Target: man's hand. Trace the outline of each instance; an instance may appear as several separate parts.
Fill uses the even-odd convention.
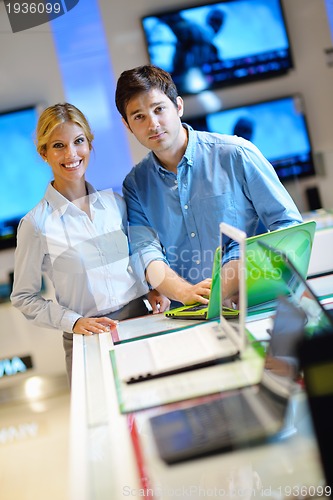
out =
[[[210,278],[204,280],[194,285],[188,282],[175,273],[167,264],[159,260],[157,260],[150,263],[146,271],[146,278],[153,288],[158,290],[159,293],[173,300],[187,304],[192,304],[198,302],[205,304],[208,304],[210,294],[211,282]]]
[[[165,296],[160,294],[157,290],[151,290],[148,294],[148,300],[152,308],[153,315],[154,314],[161,313],[169,309],[170,307],[170,300],[166,297]]]
[[[179,300],[186,305],[189,305],[198,302],[204,304],[208,304],[211,288],[212,278],[208,278],[198,283],[193,285],[187,282],[183,282],[182,286],[180,286],[179,293]]]
[[[118,322],[107,317],[93,318],[86,318],[82,317],[77,320],[73,328],[73,333],[77,334],[88,335],[98,334],[108,332],[110,331],[112,327],[117,326]]]

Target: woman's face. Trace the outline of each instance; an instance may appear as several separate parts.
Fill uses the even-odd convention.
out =
[[[55,181],[58,185],[76,182],[82,179],[88,166],[90,155],[90,150],[89,143],[82,128],[78,125],[72,122],[66,122],[57,126],[52,132],[46,145],[46,152],[44,156],[52,169]]]

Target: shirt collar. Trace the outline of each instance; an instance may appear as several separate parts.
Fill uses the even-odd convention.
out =
[[[188,143],[184,154],[184,158],[186,159],[189,166],[193,166],[194,162],[195,149],[196,139],[196,133],[191,126],[185,123],[182,123],[183,127],[187,129],[188,135]]]
[[[90,202],[92,205],[96,205],[100,204],[103,208],[106,208],[107,207],[99,191],[96,190],[90,183],[86,182],[87,190],[88,190],[88,194],[90,198]]]
[[[188,132],[188,142],[182,161],[185,159],[188,165],[192,166],[194,162],[195,147],[196,139],[196,133],[191,126],[183,122],[182,125]],[[159,161],[155,154],[151,151],[151,156],[154,166],[157,171],[164,174],[169,171],[162,166]]]
[[[72,207],[72,205],[67,198],[66,198],[54,188],[51,181],[48,186],[45,194],[45,198],[52,208],[54,210],[58,210],[61,216],[68,210]],[[90,183],[86,182],[86,185],[89,197],[90,204],[96,206],[97,209],[99,203],[103,208],[107,208],[99,193]]]

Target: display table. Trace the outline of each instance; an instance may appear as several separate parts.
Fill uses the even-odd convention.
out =
[[[314,438],[304,393],[299,392],[292,402],[292,414],[296,432],[289,438],[276,443],[199,459],[172,466],[166,466],[158,457],[150,431],[148,420],[151,410],[135,413],[136,428],[132,428],[132,438],[130,432],[128,415],[120,414],[109,351],[115,348],[110,333],[91,336],[74,335],[73,371],[71,413],[71,439],[70,448],[71,500],[118,500],[147,497],[160,499],[187,498],[196,499],[210,497],[242,499],[257,497],[270,499],[303,498],[298,494],[301,486],[303,492],[315,499],[324,483],[316,442]],[[262,321],[251,322],[250,331],[262,328]],[[138,448],[133,446],[133,435]],[[152,321],[151,317],[147,317],[147,322]]]

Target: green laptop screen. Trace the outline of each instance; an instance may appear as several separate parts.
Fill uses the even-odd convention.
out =
[[[253,237],[247,238],[246,243],[246,279],[248,298],[248,307],[255,306],[276,300],[278,296],[288,294],[288,288],[284,280],[282,280],[278,270],[273,267],[264,249],[257,243],[261,241],[275,248],[284,252],[300,273],[302,277],[306,277],[310,260],[312,247],[316,225],[314,221],[310,221]]]

